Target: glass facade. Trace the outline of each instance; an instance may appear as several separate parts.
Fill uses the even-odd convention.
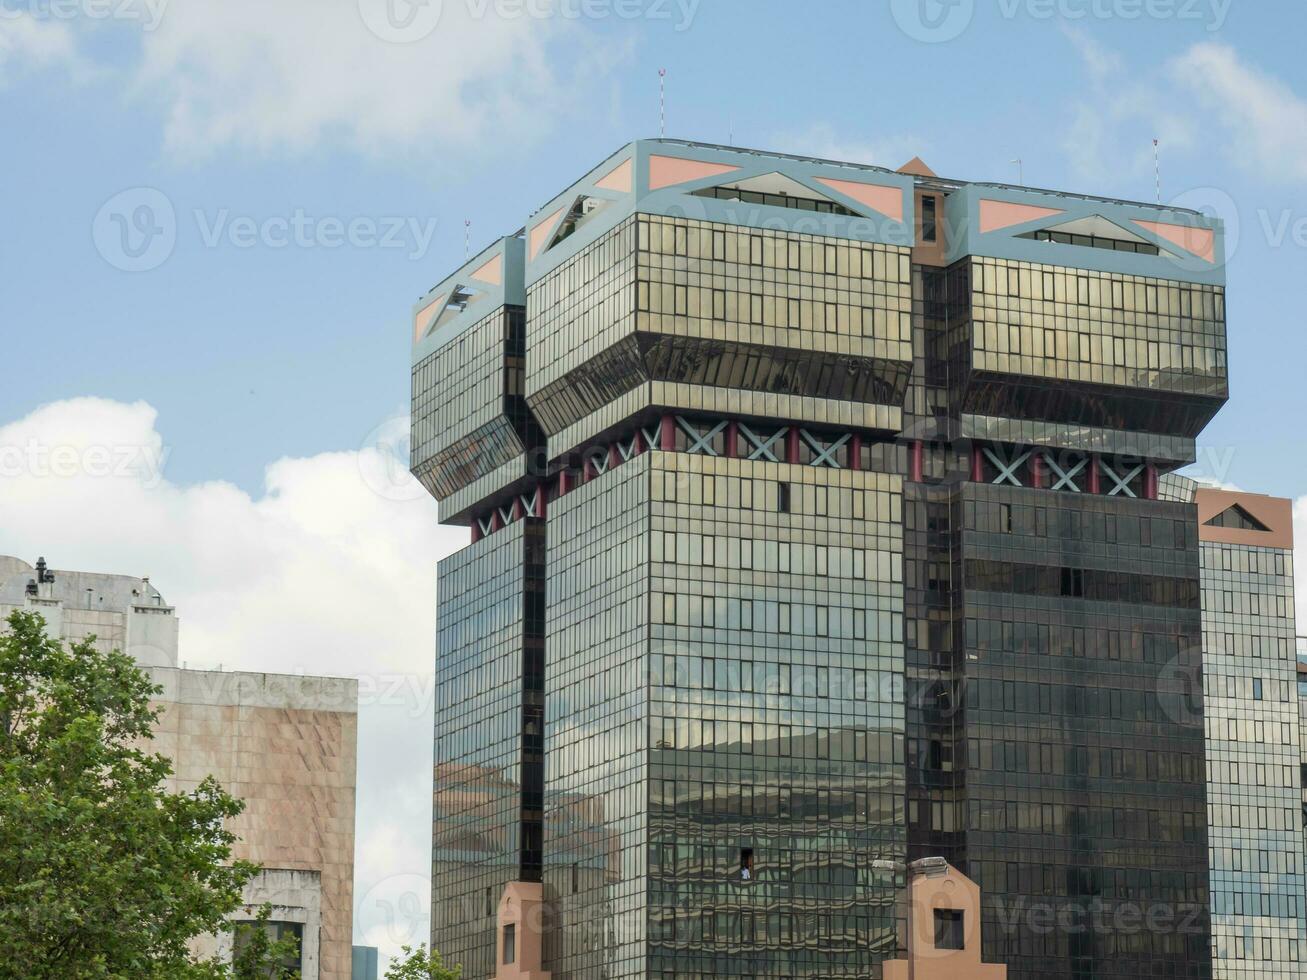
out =
[[[909,857],[945,856],[982,887],[984,960],[1007,965],[1011,980],[1212,976],[1202,663],[1198,526],[1192,505],[1162,500],[1157,468],[1182,463],[1190,439],[1219,407],[1225,392],[1223,297],[1219,288],[992,258],[972,258],[945,268],[914,269],[916,352],[904,429],[921,438],[919,480],[905,487]]]
[[[544,966],[556,980],[665,980],[714,976],[877,980],[904,940],[903,862],[942,855],[982,887],[984,961],[1007,965],[1009,980],[1108,980],[1295,975],[1256,969],[1301,954],[1302,860],[1298,806],[1292,657],[1255,653],[1293,633],[1238,589],[1286,598],[1284,577],[1201,548],[1195,503],[1168,480],[1227,396],[1224,290],[1217,274],[1167,266],[1163,247],[1022,238],[1005,254],[1048,255],[1048,263],[1005,258],[995,230],[971,237],[987,254],[950,251],[960,202],[999,191],[917,177],[933,204],[933,247],[914,249],[886,217],[911,204],[913,178],[869,169],[705,147],[678,161],[671,140],[610,161],[535,215],[526,229],[525,306],[487,318],[414,368],[414,471],[473,522],[473,545],[440,566],[434,943],[473,980],[493,975],[495,900],[511,876],[544,885]],[[1156,209],[1067,196],[1053,212],[1065,221],[1154,224]],[[806,187],[815,195],[743,201],[730,181]],[[516,458],[544,445],[543,466],[518,467]],[[1252,971],[1220,973],[1230,953]],[[997,213],[1021,196],[1005,188]]]
[[[970,260],[952,271],[954,293],[969,283],[967,305],[953,310],[950,337],[952,371],[966,389],[966,410],[975,414],[1058,422],[1187,436],[1196,436],[1228,397],[1224,290],[1220,287],[988,258]]]
[[[528,398],[534,412],[552,435],[647,380],[654,380],[889,405],[901,405],[911,358],[911,278],[908,249],[805,234],[737,228],[695,219],[634,215],[531,287],[528,294]]]
[[[526,518],[440,562],[437,644],[433,806],[432,941],[450,963],[462,963],[465,977],[487,977],[494,974],[496,913],[501,893],[510,881],[540,881],[543,804],[543,731],[544,523]]]
[[[984,895],[986,958],[1009,965],[1009,977],[1140,977],[1166,967],[1170,976],[1207,977],[1208,915],[1204,751],[1201,714],[1194,715],[1189,685],[1202,669],[1196,528],[1187,507],[1152,501],[1128,502],[1010,488],[971,486],[960,499],[965,744],[952,747],[965,762],[965,813],[954,818],[964,830],[966,866]],[[1041,929],[1047,915],[1071,928]]]
[[[444,499],[542,442],[542,437],[524,402],[525,314],[523,308],[503,305],[414,366],[412,374],[411,448],[414,474],[435,497]]]
[[[1204,692],[1208,766],[1214,977],[1221,979],[1307,976],[1307,916],[1301,816],[1300,731],[1294,632],[1293,553],[1287,550],[1205,541],[1202,545]],[[1224,527],[1223,515],[1238,511],[1233,507],[1210,523]]]
[[[900,476],[678,453],[649,452],[557,499],[550,517],[550,718],[547,729],[546,893],[559,913],[551,969],[570,977],[863,977],[896,948],[896,880],[872,862],[903,859],[902,553]]]

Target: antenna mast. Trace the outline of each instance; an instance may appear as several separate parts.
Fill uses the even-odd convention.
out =
[[[667,68],[660,68],[659,72],[660,84],[660,138],[665,138],[666,130],[666,99],[665,80],[667,73]]]
[[[1155,170],[1156,194],[1156,199],[1159,206],[1162,202],[1162,195],[1160,171],[1160,158],[1159,139],[1154,138],[1153,143]]]

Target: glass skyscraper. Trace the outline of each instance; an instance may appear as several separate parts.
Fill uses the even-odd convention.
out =
[[[1222,226],[1194,212],[1009,186],[944,180],[915,160],[901,171],[658,139],[627,145],[429,292],[414,308],[413,470],[440,502],[442,521],[470,526],[472,544],[440,566],[432,941],[472,979],[495,974],[496,899],[510,881],[533,883],[547,908],[540,965],[558,980],[689,977],[870,978],[901,951],[903,862],[943,855],[982,886],[985,961],[1006,964],[1011,978],[1213,977],[1213,906],[1209,891],[1209,747],[1203,724],[1205,553],[1195,503],[1170,492],[1169,473],[1194,460],[1195,439],[1227,398]],[[1288,927],[1266,932],[1290,956]]]

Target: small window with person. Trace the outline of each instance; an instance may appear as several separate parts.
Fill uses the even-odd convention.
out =
[[[742,848],[740,854],[740,880],[745,883],[754,881],[754,853],[752,848]]]

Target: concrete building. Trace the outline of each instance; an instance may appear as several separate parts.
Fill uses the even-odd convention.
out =
[[[50,569],[42,559],[34,566],[15,558],[0,557],[0,619],[19,608],[42,614],[50,634],[70,643],[94,635],[99,650],[118,649],[132,656],[162,690],[157,702],[163,711],[152,746],[174,762],[170,790],[186,792],[211,775],[247,806],[229,827],[239,838],[232,856],[258,863],[265,870],[247,887],[245,916],[251,918],[264,903],[272,905],[270,928],[276,935],[293,934],[301,941],[300,969],[305,980],[349,980],[351,974],[357,703],[356,680],[229,671],[188,670],[178,667],[178,622],[175,611],[148,579]],[[200,942],[197,951],[229,953],[230,936]]]
[[[897,170],[672,140],[647,140],[620,149],[430,291],[413,308],[413,470],[440,503],[442,521],[470,527],[471,545],[440,565],[433,942],[474,979],[496,975],[503,938],[497,899],[520,883],[537,888],[548,915],[539,965],[557,980],[669,977],[878,977],[901,952],[900,877],[877,869],[940,855],[981,888],[981,963],[1005,965],[1012,980],[1213,976],[1205,734],[1193,716],[1167,709],[1203,670],[1202,570],[1197,506],[1164,493],[1165,476],[1195,460],[1195,440],[1227,398],[1223,227],[1195,211],[940,177],[917,159]],[[1136,929],[1131,916],[1162,908],[1172,917]],[[1044,928],[1046,914],[1081,928]]]

